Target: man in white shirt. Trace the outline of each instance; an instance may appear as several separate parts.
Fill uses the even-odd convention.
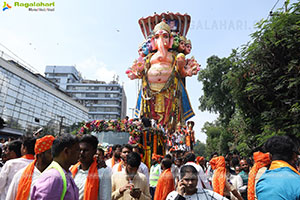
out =
[[[54,140],[55,138],[51,135],[47,135],[42,138],[38,139],[37,140],[35,144],[35,151],[36,159],[26,167],[25,167],[17,172],[14,176],[10,185],[7,193],[6,200],[15,200],[17,196],[18,198],[16,199],[29,199],[31,191],[32,188],[35,182],[43,171],[47,168],[52,161],[53,160],[51,152],[51,148]],[[31,180],[31,186],[27,188],[25,183],[29,183]]]
[[[105,161],[106,165],[112,169],[114,166],[114,165],[118,164],[121,160],[120,156],[121,154],[121,150],[122,146],[119,144],[115,144],[112,148],[112,158],[111,158],[107,160],[106,159],[106,163]]]
[[[207,177],[204,172],[201,166],[196,164],[195,162],[196,156],[195,158],[195,154],[191,153],[188,153],[185,157],[186,164],[184,165],[193,165],[191,166],[195,167],[198,172],[198,183],[197,187],[199,188],[203,188],[212,190],[212,188],[209,182]]]
[[[95,156],[97,149],[98,144],[98,140],[95,136],[91,135],[84,135],[80,140],[79,144],[80,148],[79,162],[71,168],[72,176],[73,174],[74,181],[79,190],[79,200],[88,199],[90,200],[93,197],[99,200],[106,200],[111,199],[111,172],[108,167],[104,168],[99,168]],[[93,178],[97,176],[98,180]]]
[[[116,173],[121,171],[125,171],[125,167],[127,156],[128,154],[132,152],[132,146],[129,144],[124,144],[121,148],[121,152],[120,156],[121,158],[121,162],[115,165],[114,166],[112,169],[112,175]]]
[[[21,148],[22,156],[21,158],[11,159],[6,162],[1,170],[0,177],[0,191],[1,197],[0,195],[0,200],[4,200],[7,194],[8,189],[13,178],[13,177],[16,173],[16,172],[25,167],[34,160],[34,154],[35,138],[24,138],[22,144]],[[10,147],[10,145],[8,145],[8,150]]]
[[[2,147],[1,164],[0,172],[6,161],[7,162],[9,160],[21,157],[21,148],[22,142],[18,140],[14,140],[13,142],[8,142],[8,141],[4,143]],[[9,146],[10,148],[7,147]]]

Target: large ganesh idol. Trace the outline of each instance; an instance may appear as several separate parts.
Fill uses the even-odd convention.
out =
[[[194,116],[185,87],[185,83],[181,82],[188,76],[196,75],[201,68],[194,58],[187,59],[186,56],[191,52],[191,42],[185,38],[188,28],[190,20],[190,16],[170,13],[164,13],[162,14],[140,19],[139,21],[145,40],[139,48],[139,57],[126,72],[130,79],[142,79],[142,87],[140,91],[137,103],[136,112],[142,116],[157,120],[159,124],[166,125],[169,130],[172,129],[174,130],[178,123],[183,124],[189,119]]]

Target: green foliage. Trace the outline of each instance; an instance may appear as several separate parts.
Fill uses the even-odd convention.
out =
[[[224,83],[224,76],[227,74],[231,67],[231,62],[226,58],[221,59],[216,56],[212,56],[207,59],[207,67],[200,72],[198,78],[199,81],[203,82],[203,87],[204,95],[199,98],[200,104],[199,109],[203,111],[208,110],[212,112],[219,112],[221,120],[227,123],[234,112],[235,105],[232,101],[232,97],[230,93],[230,86]]]
[[[196,156],[200,156],[207,157],[205,150],[206,148],[206,144],[201,142],[202,141],[197,140],[195,144],[193,149]]]
[[[219,113],[221,122],[218,126],[219,134],[219,138],[213,137],[208,130],[215,128],[212,124],[203,128],[208,135],[207,142],[208,151],[213,151],[218,150],[222,151],[234,149],[240,150],[242,154],[247,155],[257,147],[261,146],[267,139],[274,135],[291,135],[300,138],[300,47],[300,2],[294,4],[284,12],[280,10],[276,12],[269,19],[260,21],[256,26],[257,31],[253,33],[251,42],[237,50],[233,50],[231,55],[226,58],[219,58],[215,55],[207,59],[207,68],[200,73],[198,80],[203,83],[204,95],[200,97],[200,109]]]
[[[65,127],[65,131],[66,133],[70,133],[74,135],[78,134],[77,133],[80,129],[85,123],[86,122],[76,122],[78,123],[73,123],[73,124],[67,127]]]
[[[290,10],[290,13],[280,12],[275,13],[274,16],[267,21],[263,21],[257,25],[260,29],[252,34],[253,42],[245,49],[241,52],[242,58],[236,71],[239,75],[239,81],[242,83],[233,95],[247,120],[250,131],[253,135],[260,134],[268,139],[268,135],[281,134],[290,134],[300,136],[300,125],[299,121],[300,117],[300,113],[297,109],[300,99],[299,90],[300,92],[300,50],[300,15],[294,13],[300,11],[299,3],[293,5]]]

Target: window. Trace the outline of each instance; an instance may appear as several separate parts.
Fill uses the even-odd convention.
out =
[[[16,100],[15,98],[8,96],[6,96],[6,102],[10,102],[9,103],[14,105]]]
[[[90,112],[95,112],[96,110],[96,108],[92,108],[94,107],[90,108],[89,109]]]
[[[98,94],[94,93],[88,93],[87,92],[86,97],[98,97]]]
[[[12,85],[19,86],[20,82],[19,77],[17,81],[17,79],[16,75],[14,78],[11,78],[10,82]]]
[[[105,87],[103,87],[99,86],[99,91],[104,91],[105,89]]]

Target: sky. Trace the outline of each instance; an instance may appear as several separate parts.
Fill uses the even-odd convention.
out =
[[[15,0],[5,0],[13,8],[2,11],[4,2],[0,0],[1,9],[0,14],[0,51],[3,51],[13,57],[17,56],[26,62],[31,69],[37,73],[44,74],[46,65],[74,65],[84,78],[111,81],[114,75],[118,75],[120,84],[124,85],[127,98],[127,115],[132,118],[132,112],[131,108],[135,108],[139,81],[127,78],[125,71],[138,56],[137,50],[139,45],[144,39],[138,23],[139,18],[163,12],[186,13],[191,16],[191,25],[186,38],[191,39],[193,48],[190,56],[194,56],[203,70],[206,66],[206,60],[211,56],[228,57],[233,49],[240,47],[251,40],[250,34],[255,31],[254,24],[262,19],[266,19],[272,8],[275,10],[283,6],[284,0],[269,0],[213,0],[207,1],[199,0],[173,1],[165,0],[140,1],[134,0],[86,0],[82,1],[76,0],[18,0],[19,3],[46,2],[50,3],[55,2],[55,9],[51,11],[31,11],[24,7],[15,7]],[[202,112],[198,109],[199,105],[199,97],[203,94],[201,82],[197,81],[197,76],[186,78],[186,86],[195,115],[191,120],[195,121],[196,138],[205,143],[206,135],[200,131],[206,121],[212,122],[217,119],[217,113]]]

